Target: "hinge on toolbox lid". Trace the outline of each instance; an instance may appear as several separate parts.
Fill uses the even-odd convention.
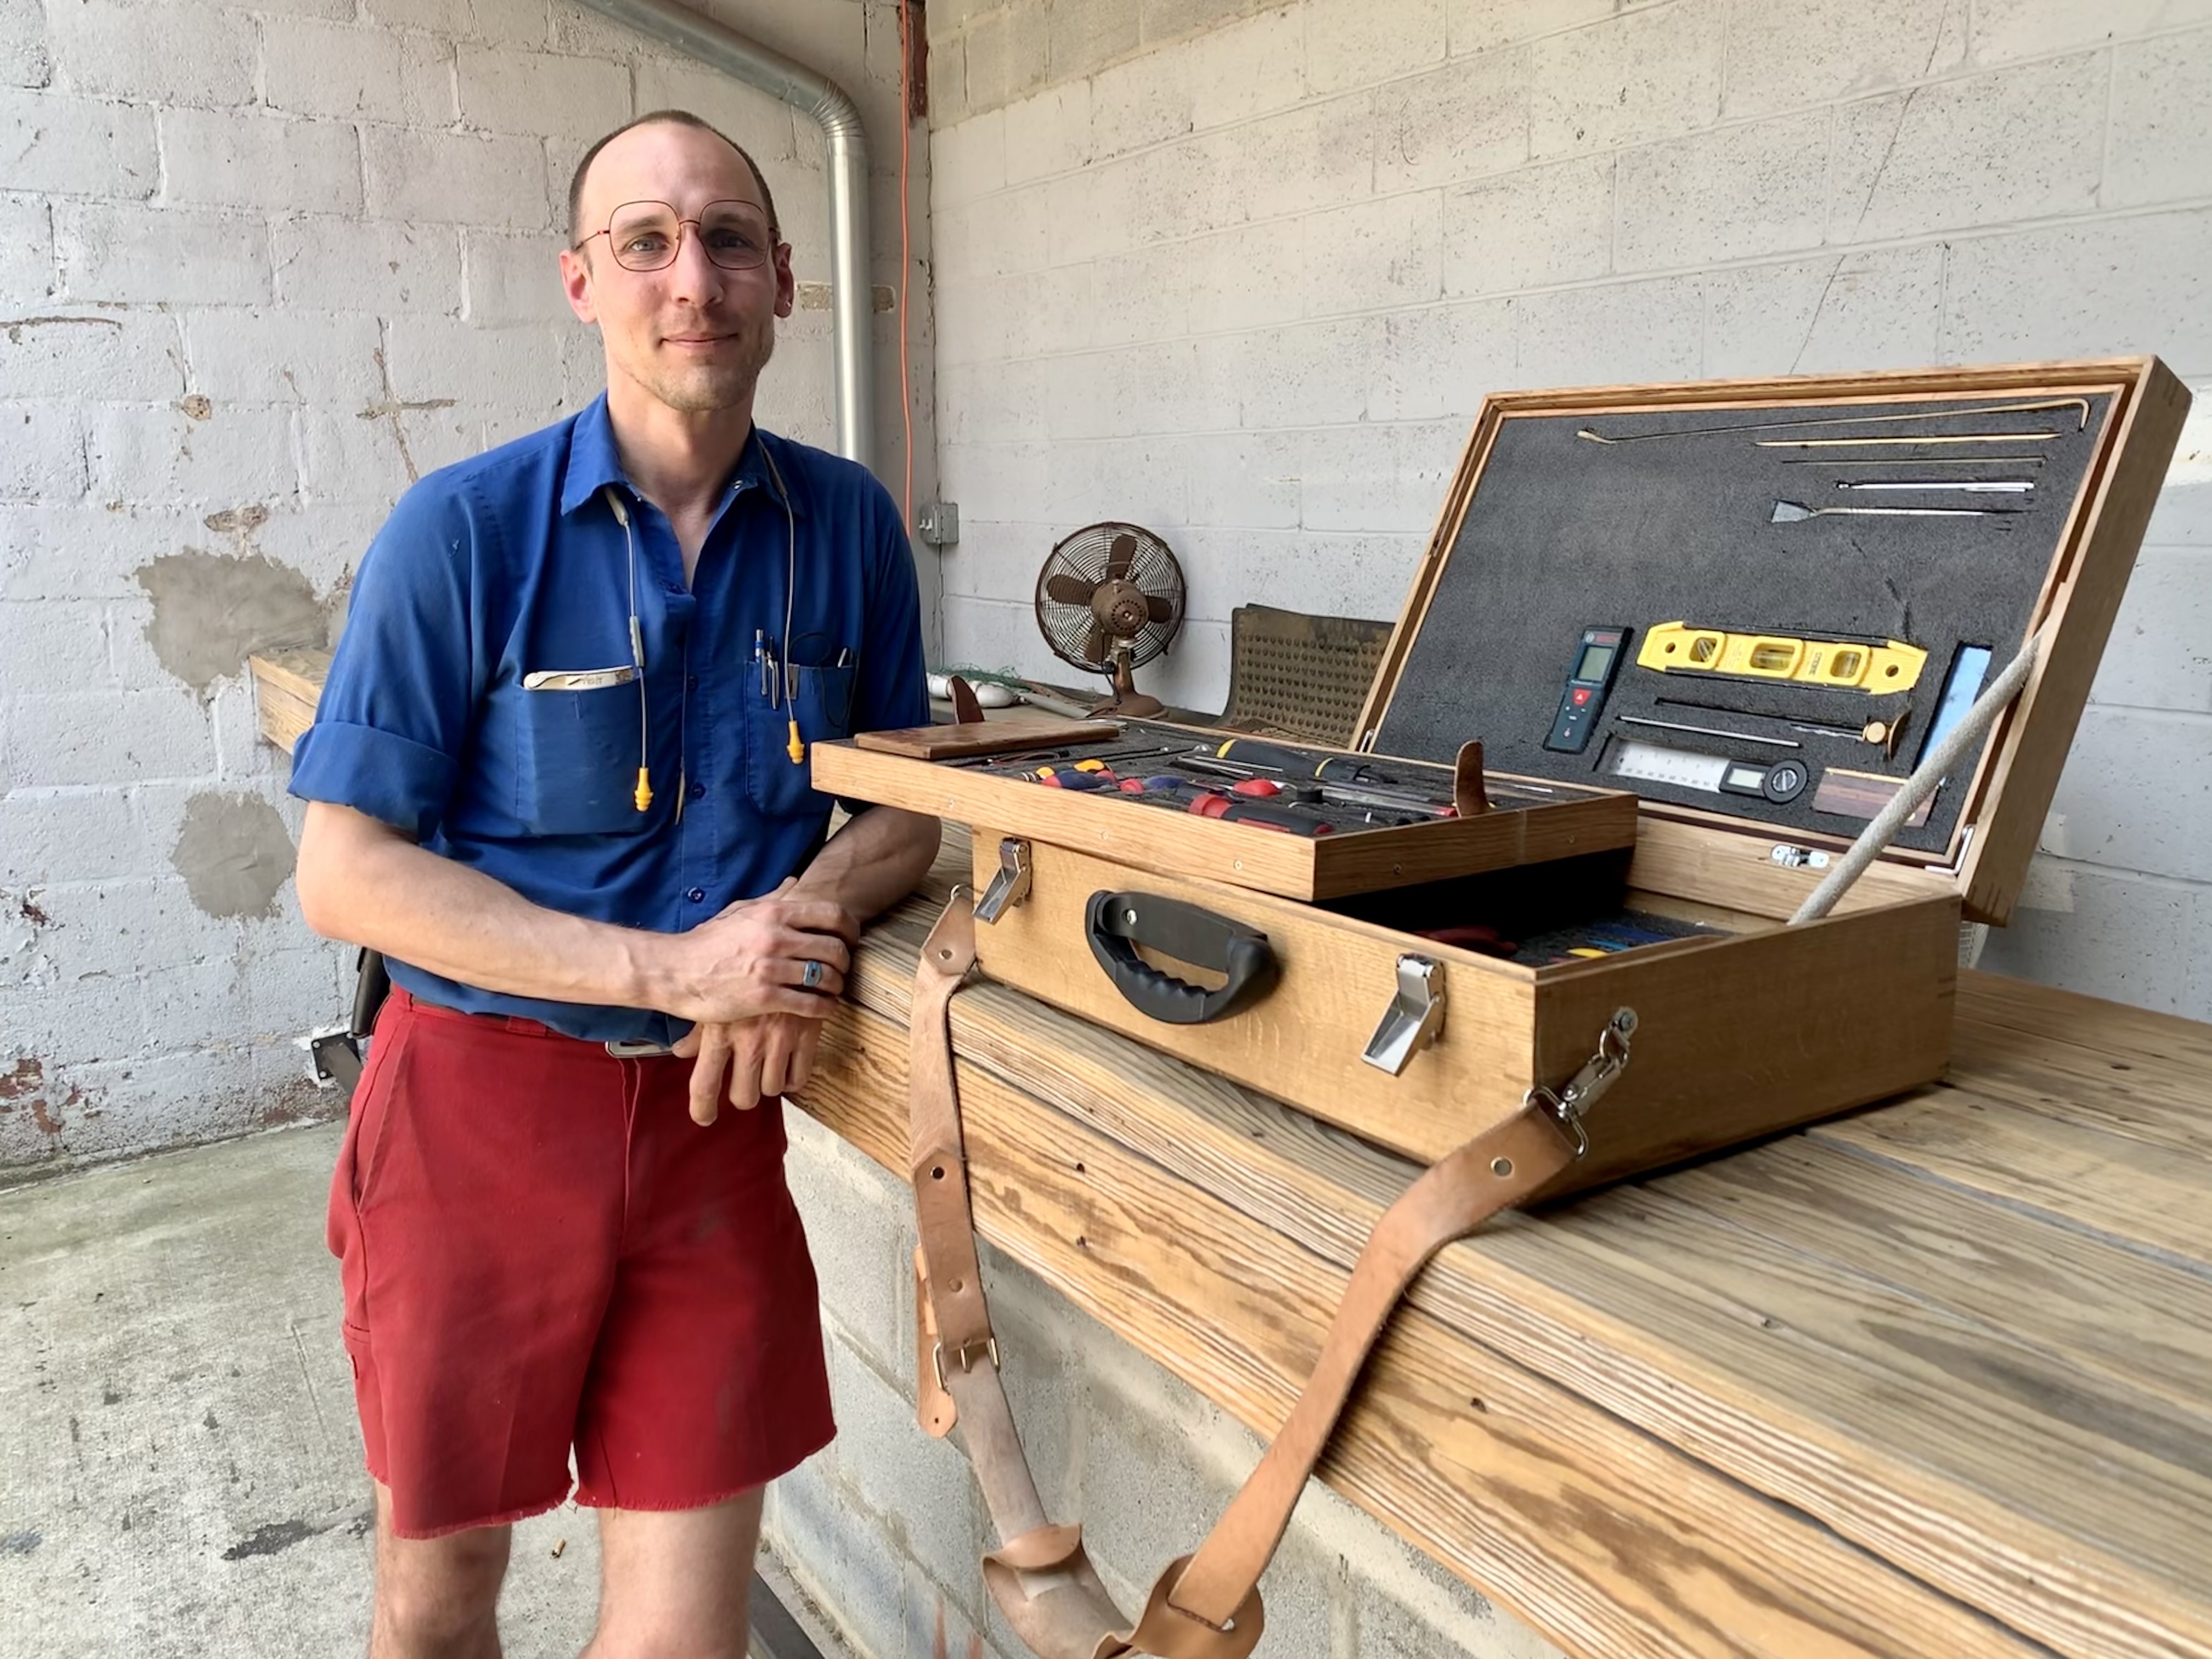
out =
[[[1362,1054],[1365,1061],[1395,1076],[1402,1073],[1414,1053],[1435,1042],[1443,1020],[1445,996],[1442,963],[1429,958],[1410,954],[1396,958],[1396,994]]]
[[[1032,878],[1028,840],[1011,837],[1000,841],[1000,869],[975,907],[975,918],[978,922],[995,924],[1007,910],[1019,904],[1030,893]]]

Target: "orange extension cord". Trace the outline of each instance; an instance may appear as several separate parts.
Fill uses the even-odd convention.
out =
[[[912,402],[909,380],[908,283],[911,259],[908,206],[911,118],[910,72],[913,46],[909,36],[911,20],[908,0],[899,0],[901,156],[898,181],[901,261],[897,305],[901,402],[903,439],[904,478],[902,501],[904,528],[909,535],[914,532],[913,486],[914,471]]]

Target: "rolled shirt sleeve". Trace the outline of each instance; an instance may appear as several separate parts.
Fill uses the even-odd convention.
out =
[[[434,475],[404,495],[362,559],[351,595],[348,617],[313,724],[295,744],[291,786],[294,795],[355,808],[423,842],[435,833],[459,780],[481,656],[473,647],[470,581],[481,520],[460,489]]]

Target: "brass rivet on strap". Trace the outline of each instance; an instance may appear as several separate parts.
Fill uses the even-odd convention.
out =
[[[1501,1178],[1510,1177],[1513,1174],[1514,1166],[1510,1159],[1504,1157],[1494,1158],[1491,1166],[1494,1175]]]
[[[958,1278],[955,1278],[950,1280],[949,1288],[951,1292],[957,1293],[963,1291],[964,1287],[963,1281]]]

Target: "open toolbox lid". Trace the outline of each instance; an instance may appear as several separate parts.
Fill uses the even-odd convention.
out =
[[[1474,737],[1498,771],[1635,792],[1645,811],[1759,847],[1845,848],[2028,638],[2050,623],[2033,673],[1972,759],[1896,836],[1887,856],[1956,881],[1969,919],[2002,923],[2014,903],[2190,402],[2188,390],[2154,357],[1988,368],[1508,393],[1486,398],[1358,725],[1362,750],[1442,762]]]

